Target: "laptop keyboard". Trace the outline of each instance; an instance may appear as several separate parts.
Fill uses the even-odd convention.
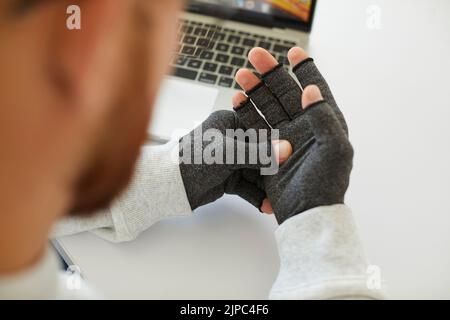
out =
[[[205,24],[197,21],[189,20],[181,20],[178,32],[178,36],[179,42],[172,63],[173,75],[178,77],[212,85],[216,85],[227,88],[241,89],[239,85],[234,81],[234,75],[240,68],[244,67],[256,72],[247,59],[248,52],[254,47],[258,46],[266,49],[273,54],[276,59],[285,65],[287,71],[288,67],[287,51],[296,44],[295,42],[269,37],[259,34],[255,34],[222,27],[217,25]]]

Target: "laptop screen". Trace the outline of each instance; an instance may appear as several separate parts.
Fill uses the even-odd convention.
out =
[[[316,0],[190,0],[189,5],[190,11],[216,16],[223,18],[274,27],[287,27],[309,31],[311,27]]]

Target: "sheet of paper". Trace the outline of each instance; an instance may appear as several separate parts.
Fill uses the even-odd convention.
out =
[[[151,125],[149,129],[149,133],[151,137],[163,140],[168,140],[174,136],[179,136],[184,132],[188,132],[204,121],[208,117],[212,110],[219,93],[218,89],[172,78],[167,78],[162,85],[156,104]]]

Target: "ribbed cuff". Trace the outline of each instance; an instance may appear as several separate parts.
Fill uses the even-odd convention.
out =
[[[277,230],[275,234],[280,256],[280,272],[270,294],[270,299],[377,299],[384,298],[384,286],[380,281],[380,287],[377,287],[375,282],[369,281],[368,264],[359,238],[350,208],[344,205],[334,205],[310,209],[285,221]]]
[[[189,216],[192,212],[185,190],[178,162],[178,141],[173,141],[161,146],[148,146],[143,148],[141,158],[137,166],[133,180],[126,192],[112,205],[111,211],[114,222],[115,232],[116,239],[108,239],[114,241],[127,241],[135,239],[142,232],[158,221],[163,219],[172,217]]]

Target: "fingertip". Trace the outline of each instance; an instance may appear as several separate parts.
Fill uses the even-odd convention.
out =
[[[302,104],[304,109],[308,108],[311,105],[316,102],[323,100],[323,97],[319,88],[315,85],[310,85],[304,89],[302,96]]]
[[[303,49],[299,47],[292,47],[288,52],[288,59],[291,65],[291,66],[295,66],[301,62],[309,58],[309,56],[307,52]]]
[[[248,58],[250,62],[259,73],[262,74],[266,73],[271,70],[278,65],[278,62],[272,54],[266,50],[260,47],[256,47],[252,49],[251,49],[249,53]]]
[[[236,81],[244,91],[248,91],[250,90],[260,83],[260,81],[256,75],[254,73],[249,70],[244,68],[240,68],[237,72],[235,76]]]
[[[260,47],[254,47],[249,51],[248,56],[249,60],[251,58],[257,58],[261,55],[264,55],[266,51],[267,53],[268,51]]]
[[[260,209],[261,211],[262,212],[268,214],[273,214],[273,209],[269,200],[270,199],[266,199],[268,198],[264,199]]]
[[[248,70],[245,68],[239,68],[235,75],[235,79],[238,80],[243,79],[245,76]]]

